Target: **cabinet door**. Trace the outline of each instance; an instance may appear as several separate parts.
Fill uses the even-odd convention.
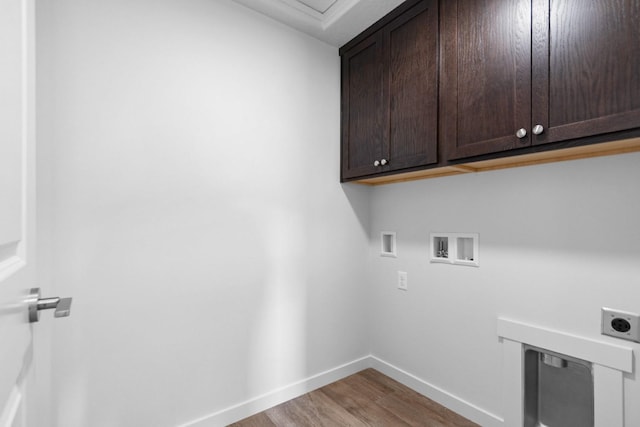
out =
[[[378,32],[361,42],[342,56],[342,104],[341,108],[342,134],[341,173],[343,179],[369,175],[380,171],[379,167],[374,166],[374,162],[382,158],[383,141],[386,130],[386,98],[383,73],[383,40],[382,33]]]
[[[438,74],[439,20],[437,0],[430,0],[421,2],[387,25],[384,30],[385,58],[388,62],[386,73],[389,97],[389,106],[388,137],[384,141],[385,145],[383,152],[389,163],[387,169],[395,170],[438,163]]]
[[[454,159],[504,151],[530,145],[531,101],[531,0],[449,0],[442,2],[444,49],[441,99],[442,142],[447,152],[447,158]],[[520,128],[528,133],[520,139],[515,135]]]
[[[533,136],[533,144],[540,144],[624,130],[640,126],[640,0],[617,0],[595,1],[573,0],[534,0],[533,11],[533,112],[533,125],[540,124],[544,129],[542,134]]]

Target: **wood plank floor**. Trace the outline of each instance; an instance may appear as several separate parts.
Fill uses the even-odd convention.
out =
[[[373,369],[368,369],[240,421],[229,426],[234,427],[327,427],[348,426],[359,427],[366,426],[389,427],[480,427],[468,420]]]

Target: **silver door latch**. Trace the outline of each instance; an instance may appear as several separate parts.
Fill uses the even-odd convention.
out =
[[[29,319],[31,323],[39,321],[39,312],[42,310],[51,309],[55,309],[54,313],[54,317],[66,317],[70,315],[70,311],[72,300],[72,298],[61,298],[57,297],[45,298],[40,298],[40,288],[31,288],[28,301]]]

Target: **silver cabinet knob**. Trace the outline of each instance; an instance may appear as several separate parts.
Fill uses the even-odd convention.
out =
[[[522,128],[521,128],[516,132],[516,136],[520,139],[524,138],[527,134],[527,133],[526,129]]]
[[[384,166],[384,165],[388,164],[388,161],[386,159],[382,159],[380,163],[380,164]]]
[[[534,126],[532,130],[533,134],[538,135],[542,134],[544,132],[544,128],[542,125],[538,124]]]
[[[39,321],[39,312],[42,310],[51,309],[55,309],[54,313],[54,317],[66,317],[70,315],[70,309],[72,301],[72,298],[61,298],[57,297],[45,298],[40,297],[40,288],[32,288],[28,300],[29,320],[31,323]]]
[[[376,160],[374,162],[374,166],[376,167],[380,166],[380,161]]]

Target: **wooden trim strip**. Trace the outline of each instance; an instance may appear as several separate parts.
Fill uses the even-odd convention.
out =
[[[535,153],[489,160],[447,166],[384,176],[361,179],[353,182],[369,185],[378,185],[454,175],[473,172],[479,172],[564,161],[631,153],[640,151],[640,137],[622,140]]]

